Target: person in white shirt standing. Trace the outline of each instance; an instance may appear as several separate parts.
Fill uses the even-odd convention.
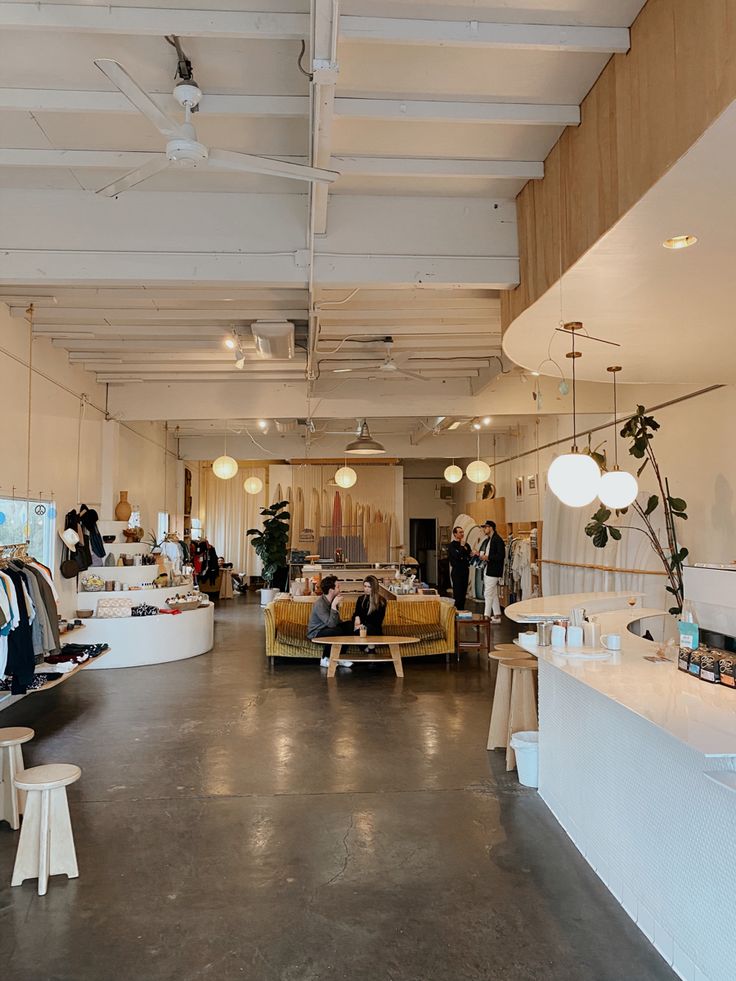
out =
[[[484,576],[484,615],[491,618],[491,623],[501,623],[501,610],[498,592],[498,585],[503,575],[505,556],[505,543],[502,537],[497,533],[495,521],[487,520],[482,527],[486,536],[475,554],[477,561],[482,565]]]

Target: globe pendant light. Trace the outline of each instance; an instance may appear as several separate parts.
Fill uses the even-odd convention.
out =
[[[485,482],[489,479],[491,472],[489,465],[480,459],[480,434],[478,431],[477,436],[477,458],[469,464],[466,470],[466,475],[471,482],[478,484]]]
[[[334,479],[338,486],[342,488],[347,489],[355,485],[357,481],[357,474],[355,470],[345,465],[337,470],[334,476]]]
[[[572,507],[583,507],[589,505],[595,498],[600,487],[601,475],[599,467],[589,455],[579,453],[577,445],[576,418],[576,378],[575,363],[582,353],[575,350],[575,331],[582,329],[582,323],[578,322],[564,323],[564,331],[570,333],[572,338],[572,351],[566,355],[572,362],[573,445],[570,453],[561,455],[554,460],[547,473],[547,482],[550,489],[563,504]]]
[[[618,461],[617,432],[617,398],[616,377],[621,368],[620,366],[610,366],[606,370],[613,375],[614,403],[614,468],[602,476],[598,495],[602,503],[610,509],[620,510],[629,507],[637,497],[638,491],[638,483],[635,477],[628,472],[619,470]]]
[[[444,477],[449,483],[453,484],[457,483],[462,479],[463,473],[462,469],[456,465],[453,458],[453,463],[444,470]]]
[[[225,480],[231,479],[238,473],[238,464],[236,460],[227,455],[227,420],[224,438],[224,454],[216,459],[212,465],[213,473],[219,478]]]
[[[252,495],[259,494],[263,488],[263,482],[258,476],[249,476],[244,482],[244,489],[247,494]]]

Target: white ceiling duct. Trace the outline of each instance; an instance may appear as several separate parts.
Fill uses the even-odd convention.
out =
[[[294,330],[294,324],[288,321],[277,322],[255,321],[252,325],[252,331],[255,341],[256,352],[261,358],[268,359],[285,360],[294,358],[295,353]]]

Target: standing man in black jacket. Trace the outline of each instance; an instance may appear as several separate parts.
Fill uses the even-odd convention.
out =
[[[488,519],[483,526],[486,537],[475,554],[482,565],[484,574],[484,598],[485,602],[484,615],[491,618],[492,623],[501,623],[501,610],[498,592],[498,584],[503,575],[505,556],[505,542],[496,530],[496,524]]]
[[[453,537],[448,548],[448,554],[450,566],[450,573],[456,610],[464,610],[469,578],[469,571],[472,554],[470,547],[463,541],[464,535],[463,529],[456,525],[453,529]]]

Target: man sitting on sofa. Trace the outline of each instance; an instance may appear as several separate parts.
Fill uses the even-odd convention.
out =
[[[355,630],[352,621],[340,621],[339,606],[341,599],[339,586],[336,575],[327,575],[321,581],[322,595],[314,602],[307,627],[307,637],[310,641],[316,638],[352,635]],[[320,663],[321,667],[329,667],[329,646],[325,646]],[[352,667],[352,661],[342,660],[338,663],[344,667]]]

